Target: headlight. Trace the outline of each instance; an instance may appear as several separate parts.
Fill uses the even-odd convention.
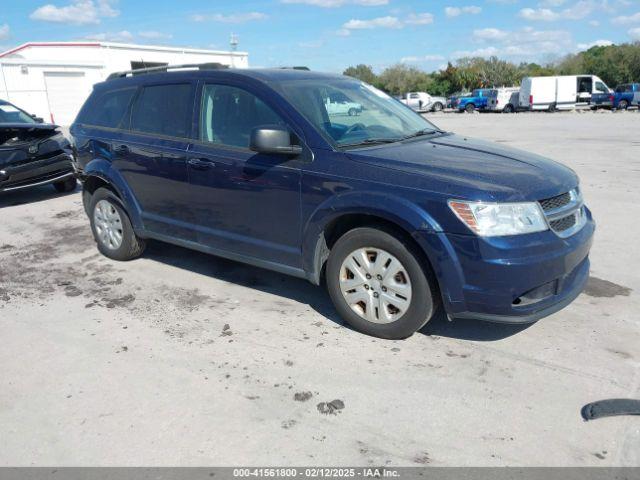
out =
[[[499,236],[514,235],[545,231],[548,227],[543,211],[537,202],[523,203],[489,203],[449,200],[449,206],[460,220],[475,233],[481,236]]]

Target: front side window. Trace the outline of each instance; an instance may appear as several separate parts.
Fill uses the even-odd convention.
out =
[[[144,87],[135,101],[131,113],[131,131],[183,138],[189,137],[192,114],[192,84],[169,84]]]
[[[107,92],[98,97],[95,101],[90,104],[88,111],[81,113],[81,122],[90,125],[112,128],[119,128],[124,119],[129,107],[131,101],[137,89],[134,87],[130,88],[122,89]]]
[[[595,87],[596,87],[596,91],[606,93],[608,92],[608,88],[606,87],[604,83],[600,82],[596,82]]]
[[[37,123],[33,117],[13,105],[6,103],[0,103],[0,123],[19,123],[32,124]]]
[[[355,146],[364,143],[395,141],[427,130],[436,131],[436,127],[395,99],[383,92],[365,83],[345,77],[346,78],[292,80],[279,83],[276,87],[295,109],[302,115],[332,144],[337,147]],[[333,101],[340,98],[340,103]]]
[[[268,106],[261,100],[254,95],[242,89],[230,86],[209,84],[203,87],[200,117],[200,137],[202,141],[224,145],[245,148],[249,148],[250,136],[253,129],[263,126],[272,125],[286,126],[285,122]]]

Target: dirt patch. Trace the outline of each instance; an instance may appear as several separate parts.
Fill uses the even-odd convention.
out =
[[[592,297],[603,298],[611,298],[617,296],[629,296],[632,290],[630,288],[616,284],[612,282],[591,276],[584,291],[585,294]]]
[[[341,411],[346,406],[342,400],[337,399],[330,402],[324,402],[318,403],[317,407],[318,411],[322,414],[329,415],[335,415]]]
[[[294,400],[300,402],[305,402],[312,398],[313,397],[313,393],[309,391],[306,391],[302,392],[296,392],[294,395]]]

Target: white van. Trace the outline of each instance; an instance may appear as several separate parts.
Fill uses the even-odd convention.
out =
[[[520,87],[504,87],[502,88],[497,88],[491,92],[488,102],[488,109],[492,111],[508,113],[513,113],[519,108],[519,97]]]
[[[610,91],[609,87],[598,77],[594,75],[572,75],[568,76],[528,77],[523,78],[520,91],[519,102],[521,108],[533,110],[566,110],[589,105],[592,94],[600,92],[606,93]]]

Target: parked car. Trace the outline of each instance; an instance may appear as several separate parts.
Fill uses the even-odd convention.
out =
[[[438,112],[444,109],[447,100],[443,97],[433,96],[425,92],[410,92],[402,96],[401,102],[418,112]]]
[[[507,113],[513,113],[517,111],[519,104],[519,87],[503,87],[491,91],[489,96],[487,109],[493,111]]]
[[[242,69],[173,69],[163,73],[124,72],[96,85],[71,128],[84,203],[99,251],[111,259],[128,260],[141,256],[148,239],[160,240],[325,284],[339,314],[355,329],[384,338],[404,338],[421,328],[441,305],[449,319],[466,318],[513,323],[533,322],[566,306],[581,292],[589,276],[589,252],[595,227],[590,211],[583,203],[578,178],[570,168],[531,153],[447,133],[376,88],[349,77],[296,70]],[[343,124],[344,116],[327,112],[326,97],[339,94],[363,106],[366,112],[356,124]]]
[[[458,111],[465,111],[470,113],[476,110],[487,110],[489,107],[489,99],[494,89],[474,89],[470,96],[461,97],[458,102],[457,107]]]
[[[624,84],[617,86],[614,92],[612,102],[613,100],[613,108],[624,110],[631,106],[640,107],[640,83],[630,83],[628,84]]]
[[[359,115],[362,111],[362,105],[355,102],[351,102],[347,99],[337,95],[332,96],[334,97],[327,97],[325,100],[325,107],[328,112],[333,115],[344,115],[355,116]]]
[[[570,75],[568,76],[528,77],[523,78],[521,85],[519,102],[521,108],[529,110],[546,110],[550,111],[574,109],[578,106],[587,106],[591,101],[592,94],[603,93],[607,94],[611,92],[608,86],[598,77],[594,75]]]
[[[74,175],[71,159],[72,150],[68,141],[56,125],[41,123],[43,121],[8,102],[0,100],[0,192],[12,191],[45,184],[52,184],[58,192],[66,192],[75,189],[77,184]]]
[[[608,109],[612,109],[614,101],[614,94],[609,92],[598,92],[593,94],[592,95],[590,101],[591,109],[596,110],[601,108]]]
[[[457,108],[460,98],[467,97],[471,96],[471,92],[462,92],[449,96],[447,99],[446,108],[454,109],[458,109]]]

